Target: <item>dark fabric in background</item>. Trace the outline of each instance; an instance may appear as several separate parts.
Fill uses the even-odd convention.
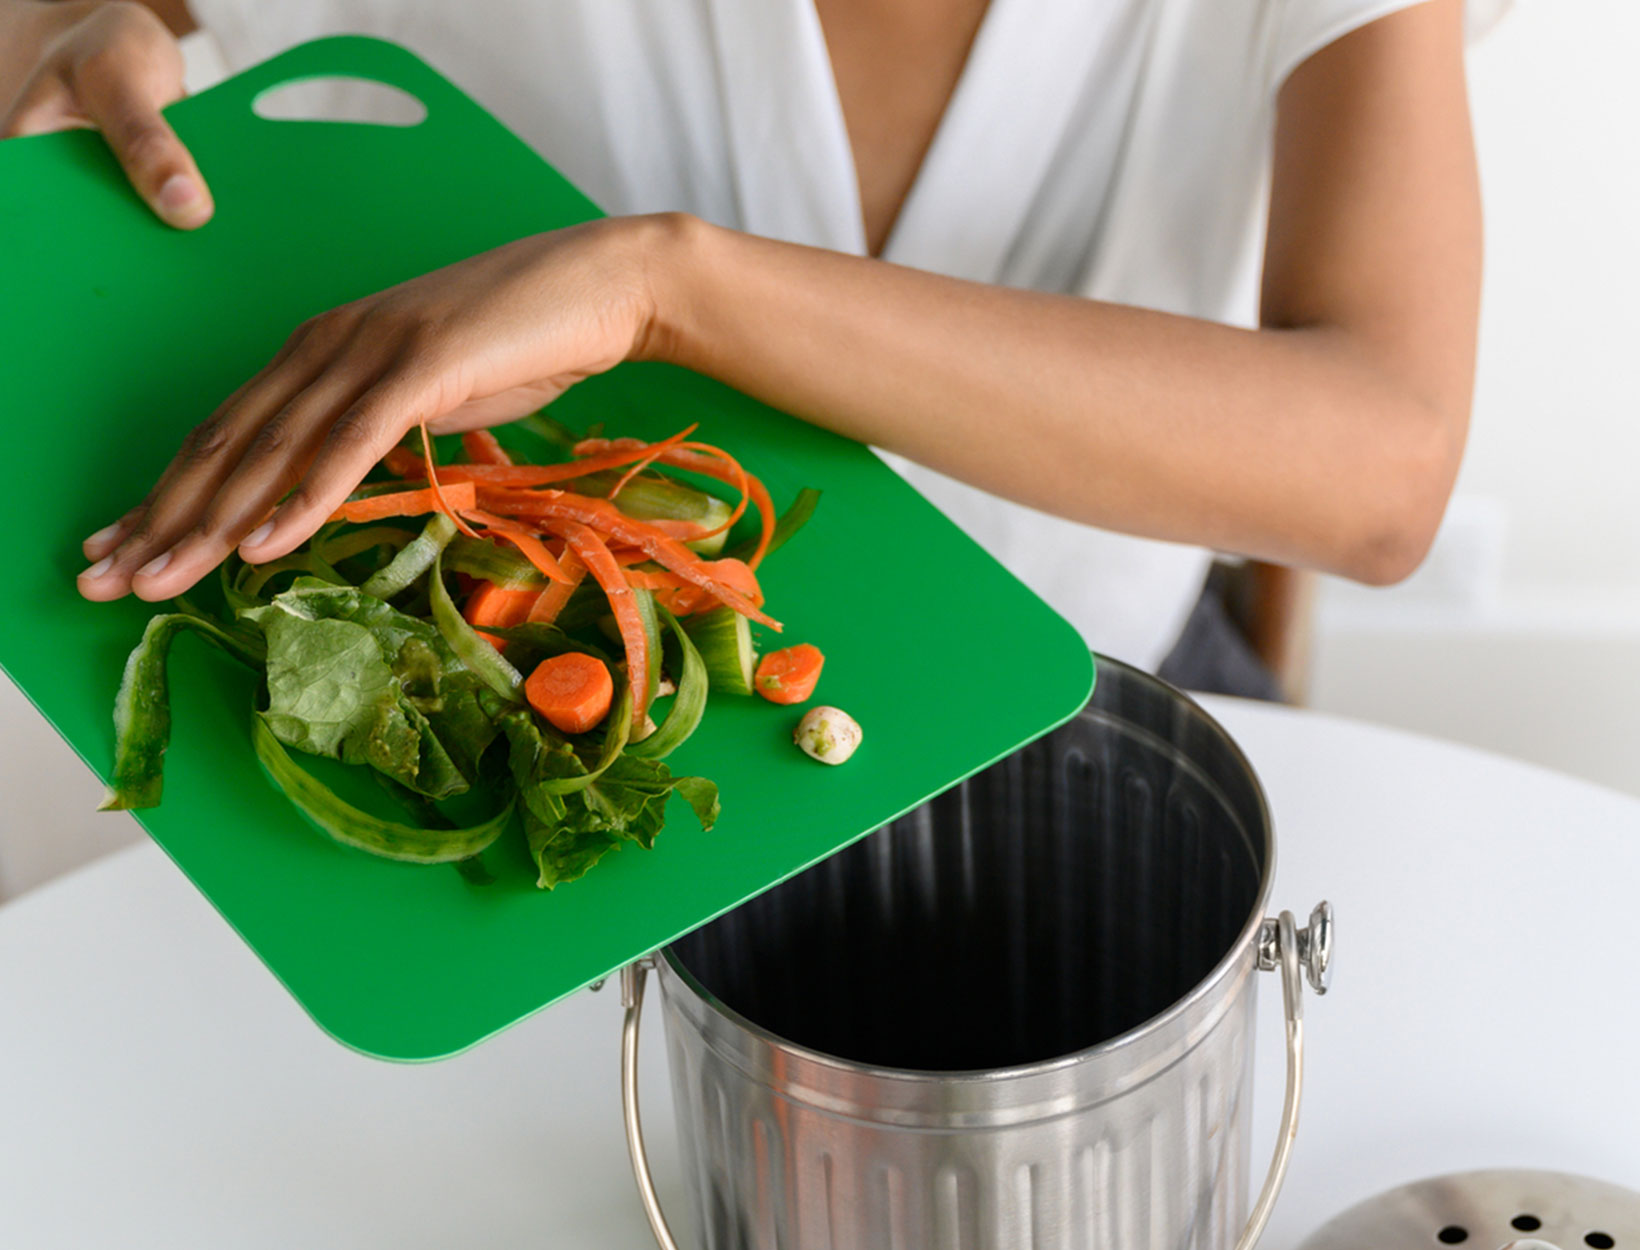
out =
[[[1222,571],[1214,568],[1175,645],[1159,666],[1157,676],[1186,691],[1230,695],[1274,702],[1286,702],[1276,678],[1263,663],[1228,612],[1224,597]]]

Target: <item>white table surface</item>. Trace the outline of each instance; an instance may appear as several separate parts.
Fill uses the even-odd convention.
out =
[[[154,846],[125,851],[0,908],[0,1244],[10,1250],[50,1247],[504,1248],[603,1249],[651,1245],[632,1188],[619,1121],[617,992],[582,993],[459,1058],[421,1066],[394,1066],[349,1053],[323,1035]],[[1276,815],[1279,867],[1272,905],[1303,915],[1323,896],[1338,907],[1338,962],[1333,994],[1307,1002],[1311,1072],[1296,1158],[1265,1246],[1285,1250],[1346,1204],[1422,1175],[1490,1165],[1573,1170],[1640,1189],[1640,981],[1635,913],[1640,889],[1640,800],[1461,747],[1324,717],[1226,700],[1209,700],[1264,779]],[[659,1022],[652,1018],[643,1061],[649,1125],[665,1202],[681,1202]],[[1279,990],[1267,977],[1261,995],[1254,1148],[1263,1163],[1281,1094]]]

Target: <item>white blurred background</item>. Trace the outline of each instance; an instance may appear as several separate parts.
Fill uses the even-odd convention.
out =
[[[1632,67],[1640,42],[1640,7],[1615,0],[1524,0],[1471,56],[1472,92],[1487,212],[1488,251],[1478,387],[1468,458],[1442,535],[1424,570],[1400,588],[1375,591],[1328,581],[1319,597],[1309,703],[1318,709],[1458,739],[1640,794],[1640,467],[1640,315],[1635,304],[1640,275],[1640,78]],[[0,900],[143,836],[129,816],[94,812],[102,788],[9,683],[0,677]]]

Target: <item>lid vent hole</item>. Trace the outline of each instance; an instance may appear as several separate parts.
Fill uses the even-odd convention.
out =
[[[1613,1250],[1616,1243],[1612,1236],[1606,1233],[1597,1231],[1590,1231],[1584,1237],[1585,1244],[1593,1250]]]
[[[1441,1229],[1437,1234],[1438,1240],[1447,1245],[1456,1245],[1462,1243],[1468,1239],[1469,1234],[1467,1229],[1461,1226],[1450,1225]]]
[[[1514,1228],[1523,1232],[1532,1232],[1541,1228],[1543,1222],[1533,1214],[1522,1213],[1514,1217],[1511,1223]]]

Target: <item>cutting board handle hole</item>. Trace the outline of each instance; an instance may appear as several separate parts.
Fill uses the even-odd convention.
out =
[[[251,108],[257,116],[274,121],[322,121],[378,124],[409,128],[419,124],[427,117],[427,108],[418,98],[403,89],[373,80],[347,76],[321,76],[290,81],[265,89],[254,98]]]

